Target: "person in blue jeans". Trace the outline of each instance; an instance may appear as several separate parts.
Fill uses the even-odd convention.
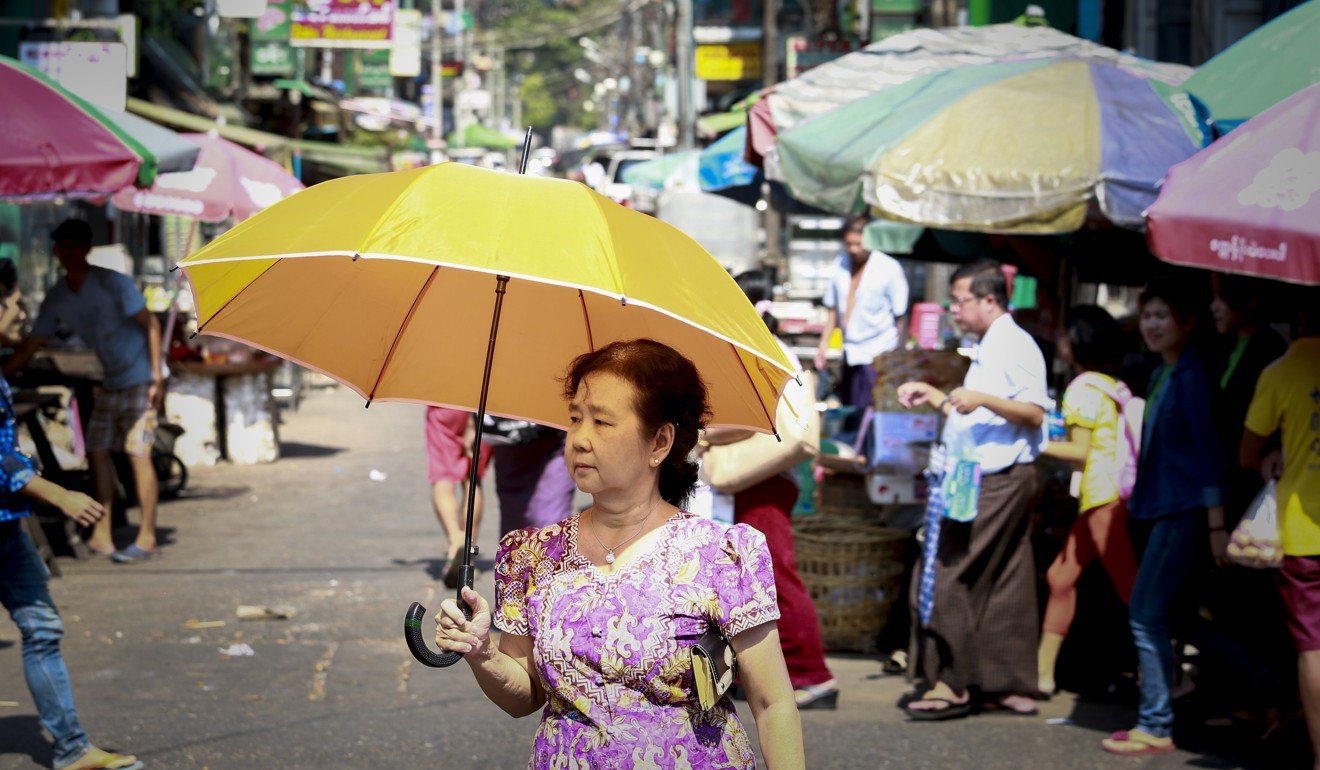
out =
[[[1147,396],[1137,476],[1130,502],[1129,526],[1139,555],[1139,568],[1129,606],[1129,619],[1138,656],[1140,691],[1137,725],[1132,729],[1115,733],[1101,744],[1107,752],[1124,755],[1162,754],[1175,751],[1172,733],[1174,719],[1172,691],[1174,668],[1170,618],[1176,597],[1204,548],[1208,527],[1212,554],[1221,560],[1227,547],[1221,480],[1221,454],[1213,426],[1210,404],[1211,382],[1191,343],[1199,313],[1195,293],[1184,283],[1160,279],[1151,282],[1140,295],[1140,330],[1147,347],[1163,359],[1153,375]]]
[[[92,745],[77,718],[69,675],[59,647],[64,628],[48,587],[49,573],[23,526],[23,519],[31,515],[31,499],[59,508],[64,515],[83,526],[90,526],[106,514],[103,505],[84,494],[62,488],[38,475],[29,459],[16,450],[14,401],[7,381],[0,375],[0,600],[21,631],[24,674],[43,725],[53,738],[54,767],[58,770],[89,770],[96,768],[131,770],[143,767],[136,757],[107,752]],[[19,339],[26,318],[13,262],[0,259],[0,345],[10,346]]]

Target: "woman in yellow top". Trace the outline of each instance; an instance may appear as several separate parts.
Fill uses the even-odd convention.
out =
[[[1121,599],[1129,602],[1138,568],[1127,529],[1127,506],[1120,479],[1123,474],[1120,442],[1126,441],[1122,405],[1131,395],[1126,386],[1112,376],[1121,359],[1121,331],[1116,321],[1100,306],[1084,305],[1073,308],[1064,333],[1059,337],[1057,353],[1063,360],[1081,372],[1065,391],[1062,408],[1069,433],[1067,441],[1050,442],[1044,454],[1074,463],[1082,469],[1079,514],[1047,576],[1049,595],[1038,653],[1038,687],[1044,695],[1055,692],[1055,665],[1064,639],[1075,616],[1077,596],[1076,585],[1085,567],[1099,557]]]

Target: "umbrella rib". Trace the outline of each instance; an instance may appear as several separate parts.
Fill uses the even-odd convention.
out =
[[[400,325],[392,342],[390,349],[373,385],[367,396],[368,406],[374,398],[376,391],[380,384],[386,371],[391,363],[404,331],[406,330],[422,299],[438,274],[440,267],[435,265],[413,301],[406,316]]]
[[[588,311],[586,305],[583,291],[579,288],[578,295],[582,311],[582,316],[586,332],[589,352],[595,352],[594,340]]]
[[[764,402],[758,395],[757,400],[766,416],[772,431],[778,440],[779,436],[774,416],[772,416],[766,408]],[[754,384],[754,381],[751,375],[742,359],[737,346],[730,344],[730,348],[748,380]],[[764,373],[761,374],[764,378]]]
[[[197,334],[203,333],[206,325],[214,321],[237,299],[259,280],[267,272],[282,261],[284,259],[277,257],[261,274],[248,281],[215,312],[210,317],[207,321],[198,324]]]

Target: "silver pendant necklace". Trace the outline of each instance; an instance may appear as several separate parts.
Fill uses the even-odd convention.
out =
[[[612,565],[616,560],[615,552],[638,536],[651,516],[660,499],[657,497],[635,531],[628,537],[612,548],[605,546],[594,531],[595,527],[596,515],[593,507],[592,512],[592,525],[589,529],[593,538],[602,549],[606,551],[605,558],[605,563]]]

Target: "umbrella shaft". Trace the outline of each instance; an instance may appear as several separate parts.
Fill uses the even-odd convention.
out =
[[[509,276],[499,275],[497,279],[496,295],[478,405],[472,448],[470,455],[469,482],[466,495],[466,523],[464,535],[463,566],[466,574],[471,574],[472,559],[476,552],[473,542],[473,527],[476,492],[479,482],[478,476],[480,451],[491,371],[503,301],[509,280]]]

